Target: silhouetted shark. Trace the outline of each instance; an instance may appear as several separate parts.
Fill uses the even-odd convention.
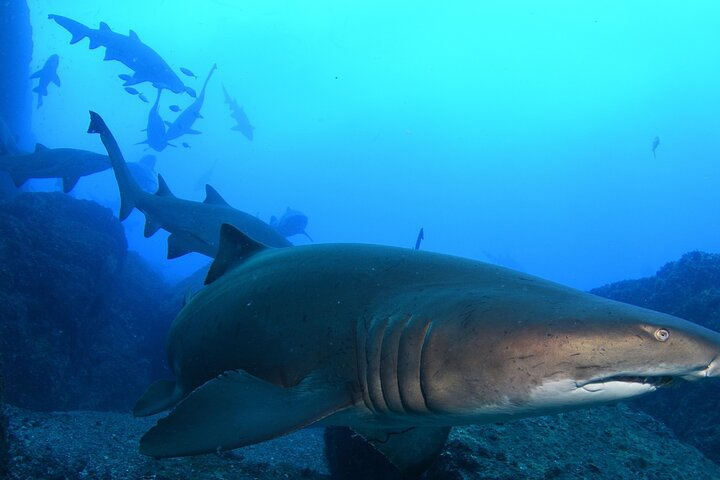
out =
[[[655,157],[656,159],[656,150],[659,145],[660,141],[658,136],[656,136],[653,140],[651,147],[654,159]]]
[[[421,243],[424,239],[424,229],[421,227],[418,233],[415,244],[414,250],[419,250]]]
[[[47,60],[42,68],[30,76],[31,79],[37,78],[39,82],[37,87],[35,87],[32,91],[38,94],[37,108],[43,105],[43,97],[47,95],[47,87],[51,82],[59,86],[62,84],[57,74],[57,69],[59,62],[59,56],[53,53]]]
[[[90,41],[89,49],[94,49],[102,46],[106,48],[104,60],[110,61],[115,60],[121,62],[134,72],[133,76],[126,79],[124,86],[129,86],[145,82],[151,82],[157,89],[168,89],[176,93],[191,92],[158,53],[141,41],[135,32],[130,30],[128,37],[112,31],[106,23],[101,22],[98,30],[92,29],[74,20],[58,15],[51,14],[47,17],[53,20],[72,34],[70,43],[75,44],[87,36]]]
[[[157,94],[156,101],[149,111],[147,128],[145,130],[147,135],[147,139],[137,144],[146,144],[155,150],[159,152],[163,150],[170,144],[167,142],[165,124],[159,113],[159,103],[162,90],[159,89]]]
[[[91,120],[88,132],[100,134],[101,139],[108,152],[120,191],[121,203],[119,218],[123,221],[134,208],[139,208],[146,216],[145,236],[149,237],[161,228],[171,233],[168,239],[168,258],[175,258],[191,252],[198,252],[213,258],[217,254],[219,243],[220,226],[224,223],[229,223],[251,237],[264,244],[279,247],[291,246],[288,241],[267,224],[255,217],[230,206],[210,185],[206,185],[206,198],[202,203],[177,198],[170,191],[162,176],[158,176],[158,190],[154,195],[143,191],[132,178],[118,145],[113,136],[100,116],[90,111]]]
[[[254,135],[253,132],[255,127],[250,124],[249,120],[244,111],[243,107],[238,105],[235,99],[230,96],[223,85],[223,90],[225,99],[225,103],[229,105],[231,112],[231,116],[236,120],[237,124],[231,130],[239,131],[249,140],[253,140]]]
[[[291,209],[288,206],[285,213],[279,218],[272,216],[269,223],[277,232],[285,237],[289,237],[298,234],[302,234],[312,241],[312,239],[305,230],[308,223],[308,217],[299,211]]]
[[[174,122],[166,122],[168,126],[165,136],[167,142],[186,134],[199,134],[199,131],[192,129],[193,124],[198,118],[202,118],[200,111],[203,105],[207,85],[216,67],[214,63],[209,73],[199,94],[190,106],[184,109],[178,116]]]
[[[147,192],[153,192],[158,188],[157,175],[154,170],[156,162],[156,157],[153,155],[146,155],[137,162],[128,162],[127,165],[132,176],[140,188]]]
[[[0,170],[8,172],[16,186],[20,188],[29,178],[61,178],[63,183],[63,191],[67,193],[72,190],[79,178],[108,169],[111,165],[108,156],[88,151],[66,148],[51,149],[37,143],[34,153],[0,156]]]

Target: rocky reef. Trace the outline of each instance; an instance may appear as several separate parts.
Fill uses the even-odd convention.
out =
[[[720,332],[720,255],[695,251],[684,255],[677,261],[666,264],[652,277],[615,283],[592,290],[595,294],[678,316]],[[720,463],[720,410],[716,407],[720,396],[720,381],[710,381],[687,385],[682,388],[664,390],[631,403],[651,414],[671,427],[682,440],[696,446],[715,462]]]
[[[148,268],[136,254],[129,254],[122,226],[109,210],[89,201],[81,201],[59,193],[26,193],[0,205],[0,279],[0,361],[4,366],[7,402],[35,410],[100,409],[128,409],[162,366],[164,337],[174,312],[165,312],[161,300],[169,290],[159,276]]]

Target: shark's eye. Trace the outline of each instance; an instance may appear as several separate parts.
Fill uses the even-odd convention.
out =
[[[661,328],[660,328],[656,330],[654,335],[657,340],[663,342],[667,341],[670,335],[670,333],[667,329]]]

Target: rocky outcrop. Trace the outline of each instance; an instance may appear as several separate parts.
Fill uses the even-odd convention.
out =
[[[161,311],[160,301],[167,293],[167,288],[158,275],[151,271],[137,255],[129,255],[122,226],[109,210],[89,201],[81,201],[59,193],[20,194],[11,201],[0,204],[0,281],[0,361],[5,364],[6,402],[37,410],[98,409],[128,409],[162,366],[164,337],[172,314]]]

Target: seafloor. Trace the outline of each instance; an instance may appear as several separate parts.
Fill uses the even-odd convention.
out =
[[[378,455],[345,429],[312,428],[272,441],[224,454],[154,461],[137,453],[138,439],[156,419],[135,419],[129,413],[132,404],[152,379],[169,376],[164,364],[164,337],[193,279],[171,287],[134,252],[128,252],[123,227],[107,208],[57,193],[23,193],[0,203],[0,354],[0,396],[7,404],[0,407],[0,479],[276,479],[299,478],[386,479],[399,478]],[[501,424],[454,429],[444,452],[424,476],[429,479],[720,479],[720,381],[706,381],[655,394],[630,403]],[[720,255],[693,252],[663,267],[655,277],[600,287],[594,293],[672,313],[720,330]]]

